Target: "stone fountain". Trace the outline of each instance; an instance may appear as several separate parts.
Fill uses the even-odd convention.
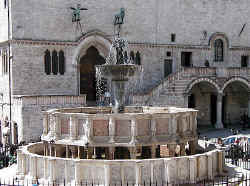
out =
[[[92,185],[99,185],[99,181],[104,185],[114,184],[117,179],[122,180],[123,186],[125,181],[141,185],[141,180],[145,180],[149,178],[149,174],[140,174],[149,170],[159,170],[152,173],[158,182],[170,182],[177,180],[183,183],[193,181],[198,177],[198,180],[204,175],[208,175],[213,169],[204,169],[204,165],[211,161],[211,156],[213,162],[221,162],[215,168],[220,175],[223,166],[222,161],[224,155],[220,152],[211,152],[208,159],[206,156],[194,156],[189,159],[183,156],[185,154],[183,150],[186,143],[190,143],[191,154],[194,155],[197,143],[197,135],[196,131],[197,127],[197,110],[184,108],[166,107],[125,106],[126,87],[129,80],[140,73],[142,69],[141,66],[135,64],[129,57],[128,42],[118,35],[113,42],[105,64],[96,66],[97,80],[99,81],[105,78],[111,83],[112,91],[111,91],[114,104],[112,107],[86,107],[74,108],[52,109],[44,112],[42,142],[29,145],[23,148],[18,151],[18,174],[22,179],[39,180],[39,183],[53,183],[57,180],[65,180],[64,184],[69,185],[72,183],[78,186],[84,180],[98,180],[98,184],[92,182]],[[179,153],[180,159],[173,158],[177,144],[182,149]],[[197,177],[193,172],[200,172]],[[135,159],[141,159],[139,162]],[[58,171],[63,169],[67,171]]]
[[[97,79],[105,78],[111,81],[111,86],[113,89],[113,91],[110,91],[114,94],[112,96],[114,100],[114,104],[113,109],[114,113],[119,113],[124,111],[125,99],[125,89],[126,85],[130,78],[136,75],[141,69],[142,68],[138,65],[133,64],[133,61],[129,59],[127,55],[128,53],[128,44],[126,40],[120,37],[117,37],[112,44],[108,58],[106,59],[106,63],[103,65],[97,65],[96,68],[97,75]]]

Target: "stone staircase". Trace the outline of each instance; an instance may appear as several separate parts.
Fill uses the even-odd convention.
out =
[[[195,80],[201,78],[207,78],[216,77],[216,68],[207,68],[201,67],[185,68],[183,67],[180,69],[175,73],[170,74],[170,75],[163,80],[160,84],[146,93],[142,95],[137,95],[133,96],[133,104],[138,105],[145,105],[164,106],[168,106],[166,105],[185,107],[186,105],[184,97],[187,92],[185,91],[187,90],[189,85]]]

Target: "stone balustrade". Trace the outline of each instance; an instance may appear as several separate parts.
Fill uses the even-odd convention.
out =
[[[203,77],[217,77],[222,78],[239,77],[243,77],[248,79],[250,76],[250,68],[230,67],[207,67],[183,67],[180,69],[175,73],[173,73],[168,76],[164,79],[163,79],[161,83],[154,88],[143,94],[137,95],[133,95],[133,97],[131,101],[131,103],[136,104],[141,104],[141,105],[146,103],[152,98],[159,97],[159,96],[163,90],[168,89],[168,87],[171,87],[175,85],[178,80],[185,80],[187,84],[182,86],[185,86],[183,87],[183,91],[185,90],[190,82],[195,79]]]
[[[32,96],[14,96],[13,99],[13,103],[17,105],[58,105],[73,105],[75,104],[86,105],[86,95],[77,96],[71,95],[73,96],[67,95],[65,97],[65,95],[43,96],[44,95],[38,96],[34,96],[30,95]]]
[[[51,110],[47,112],[44,112],[44,118],[43,122],[44,126],[42,140],[50,142],[52,140],[59,144],[82,145],[88,143],[95,146],[104,146],[124,144],[132,145],[141,144],[145,145],[160,144],[174,143],[178,140],[183,142],[196,140],[197,136],[196,132],[197,124],[196,117],[197,111],[192,109],[188,109],[169,107],[126,107],[128,112],[115,114],[111,113],[111,108],[107,107],[103,108],[102,113],[97,113],[99,108],[88,108],[84,108]]]
[[[44,147],[42,143],[38,143],[36,144],[31,144],[18,150],[18,174],[21,178],[26,179],[39,180],[39,183],[46,183],[56,181],[57,183],[61,182],[63,184],[64,180],[67,185],[72,184],[78,185],[82,182],[85,183],[86,181],[90,182],[94,181],[94,185],[100,184],[101,185],[107,185],[122,182],[125,186],[128,182],[138,185],[148,181],[167,184],[165,183],[183,183],[187,182],[190,183],[205,179],[213,179],[215,176],[222,175],[225,163],[224,158],[224,152],[220,150],[214,150],[203,154],[199,154],[191,156],[187,156],[168,158],[136,160],[96,160],[78,159],[62,158],[38,155],[37,152]]]

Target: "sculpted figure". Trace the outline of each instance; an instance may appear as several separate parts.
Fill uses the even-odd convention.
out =
[[[120,10],[120,13],[116,14],[115,17],[114,21],[114,25],[120,25],[124,23],[125,11],[124,7],[123,9],[122,7]]]
[[[72,17],[72,22],[79,22],[81,20],[80,15],[81,10],[89,10],[86,8],[81,8],[81,5],[79,4],[78,3],[76,8],[72,7],[69,7],[73,10]]]

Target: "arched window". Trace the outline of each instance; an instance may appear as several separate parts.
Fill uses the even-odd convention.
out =
[[[139,50],[138,52],[137,50],[135,60],[137,65],[141,65],[141,58]]]
[[[51,72],[51,57],[50,52],[51,51],[47,50],[46,49],[44,57],[44,62],[45,72],[48,76]]]
[[[59,53],[59,72],[62,76],[64,74],[65,70],[65,61],[64,52],[61,50]]]
[[[215,56],[214,60],[217,61],[223,61],[224,50],[223,41],[220,39],[216,39],[214,43],[214,50],[215,50],[214,52]]]
[[[134,62],[135,58],[134,52],[132,50],[130,53],[130,60]]]
[[[58,56],[57,51],[54,50],[52,53],[52,72],[55,76],[58,72]]]

